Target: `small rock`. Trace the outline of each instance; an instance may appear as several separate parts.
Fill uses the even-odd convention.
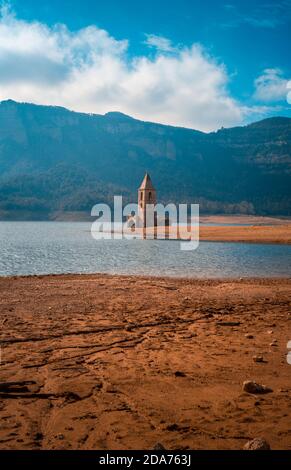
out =
[[[252,339],[255,337],[251,334],[245,334],[245,337],[248,339]]]
[[[270,447],[269,443],[264,439],[258,438],[256,438],[252,440],[247,442],[244,447],[244,450],[271,450]]]
[[[254,362],[259,363],[265,362],[264,361],[264,360],[262,356],[257,355],[253,356],[253,358]]]
[[[251,394],[261,394],[270,393],[274,391],[270,388],[264,385],[259,384],[253,381],[245,381],[243,384],[243,391],[244,391]]]
[[[270,345],[268,346],[273,347],[277,346],[277,340],[273,340],[270,344]]]
[[[270,335],[274,334],[273,333],[273,330],[269,330],[268,333]]]
[[[154,446],[153,450],[158,451],[162,451],[166,450],[164,446],[160,443],[158,443]]]

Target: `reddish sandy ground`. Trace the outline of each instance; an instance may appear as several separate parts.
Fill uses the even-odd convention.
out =
[[[291,225],[284,225],[265,226],[257,225],[240,227],[242,226],[230,226],[206,227],[200,226],[200,239],[206,241],[242,242],[257,243],[268,243],[291,244]]]
[[[249,215],[200,215],[200,223],[208,224],[211,223],[217,224],[217,223],[234,225],[239,224],[249,224],[258,226],[259,225],[278,225],[291,224],[291,219],[289,218],[269,217],[265,216]]]
[[[24,278],[0,278],[0,317],[2,344],[0,399],[1,428],[0,433],[0,449],[152,449],[159,441],[168,449],[241,449],[250,438],[263,437],[267,439],[273,449],[291,449],[291,365],[286,364],[287,343],[291,338],[290,294],[291,280],[276,280],[208,281],[90,275],[86,276],[71,275]],[[266,395],[251,395],[242,391],[243,381],[251,379],[271,387],[274,391]],[[255,363],[252,356],[261,354],[265,362]]]
[[[291,244],[291,224],[284,224],[268,226],[261,225],[245,226],[206,226],[200,225],[199,234],[200,241],[227,242],[267,243],[270,244]],[[162,227],[155,228],[149,227],[146,233],[152,235],[156,232],[156,236],[159,238],[165,238],[165,232],[170,239],[187,239],[187,229],[182,227],[177,230],[177,227],[166,228]],[[136,229],[136,233],[142,234],[143,233],[142,229]],[[195,233],[193,227],[193,236]],[[163,237],[160,236],[162,232]]]

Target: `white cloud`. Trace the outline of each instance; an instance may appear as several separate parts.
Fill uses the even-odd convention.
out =
[[[167,38],[160,36],[152,34],[146,34],[146,39],[145,44],[149,46],[150,47],[155,48],[159,51],[166,52],[174,52],[178,50],[173,46],[171,41]]]
[[[2,8],[0,22],[0,101],[9,98],[19,101],[65,106],[73,110],[103,114],[109,111],[120,111],[139,119],[205,130],[210,130],[240,124],[248,111],[232,98],[227,90],[228,76],[224,67],[206,54],[202,47],[196,44],[189,48],[178,47],[176,51],[168,39],[152,35],[147,36],[147,44],[158,49],[154,57],[141,56],[128,57],[128,42],[114,39],[109,33],[94,26],[87,27],[75,32],[70,31],[65,25],[48,26],[38,22],[29,22],[18,19],[6,8]]]
[[[288,104],[291,104],[291,79],[287,84],[287,90],[288,92],[287,96],[287,100]]]
[[[283,73],[280,69],[276,68],[270,68],[264,70],[262,74],[255,80],[255,89],[254,98],[259,101],[266,102],[276,102],[286,100],[287,94],[287,88],[288,80],[284,77]]]

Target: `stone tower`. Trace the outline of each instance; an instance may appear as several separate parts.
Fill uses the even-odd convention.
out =
[[[148,173],[146,173],[141,185],[138,191],[138,196],[139,220],[142,228],[145,228],[147,225],[146,214],[146,210],[147,204],[151,204],[156,205],[157,201],[156,196],[156,191],[153,185],[150,177]],[[156,215],[154,218],[154,225],[156,225]]]

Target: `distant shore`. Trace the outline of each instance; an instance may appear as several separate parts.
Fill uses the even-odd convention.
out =
[[[269,216],[247,215],[240,215],[242,214],[234,215],[225,215],[200,215],[200,223],[205,224],[226,224],[235,225],[239,224],[258,225],[280,225],[291,224],[291,217],[275,217]]]
[[[203,215],[200,218],[200,241],[219,242],[239,242],[269,244],[291,244],[291,218],[281,218],[257,216],[239,215],[213,215],[209,216]],[[65,217],[61,214],[53,220],[48,221],[51,222],[89,222],[93,223],[94,219],[88,215],[82,219],[79,213],[70,213]],[[180,233],[176,234],[176,230],[173,226],[166,230],[170,239],[178,239],[185,238],[186,232],[185,228],[180,228]],[[163,228],[158,226],[158,233],[163,232]],[[148,233],[153,235],[153,229],[149,228]],[[41,222],[48,222],[44,220]]]
[[[200,240],[203,241],[226,242],[237,242],[260,243],[287,244],[291,245],[291,224],[287,224],[283,225],[278,225],[266,226],[262,225],[244,226],[222,226],[210,227],[200,226]]]
[[[287,343],[290,339],[290,313],[291,279],[200,280],[101,275],[68,275],[0,278],[0,322],[1,326],[0,449],[103,449],[153,449],[159,442],[167,449],[242,449],[249,439],[264,437],[273,449],[291,450],[290,435],[290,366],[287,362]],[[272,389],[267,395],[245,393],[242,388],[245,380],[253,380]]]
[[[200,225],[199,234],[200,241],[217,242],[237,242],[246,243],[269,244],[291,244],[291,224],[280,225],[236,225],[206,226]],[[177,234],[177,228],[173,227],[165,228],[161,227],[157,227],[156,232],[158,239],[165,232],[169,239],[186,239],[187,235],[187,229],[183,227],[180,227]],[[155,231],[152,227],[146,230],[149,235],[153,235]],[[141,235],[143,230],[136,231]],[[188,230],[190,231],[190,226]]]

